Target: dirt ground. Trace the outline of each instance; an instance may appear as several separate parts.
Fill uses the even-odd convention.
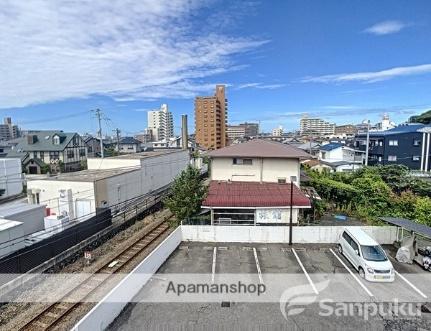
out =
[[[92,251],[93,259],[93,264],[87,265],[83,255],[74,262],[64,267],[60,272],[63,273],[93,273],[99,268],[114,258],[118,252],[130,245],[130,243],[138,239],[148,229],[148,225],[163,219],[169,219],[172,215],[168,210],[164,209],[148,216],[118,234]],[[12,330],[17,329],[49,305],[45,303],[31,303],[15,302],[3,305],[0,309],[0,330]],[[89,303],[82,305],[66,320],[57,328],[62,330],[73,325],[81,316],[91,309],[93,305]],[[18,297],[38,296],[42,297],[51,290],[43,282],[21,291]],[[153,243],[136,257],[122,272],[126,272],[131,270],[163,239],[161,238]],[[67,287],[67,283],[62,285]]]

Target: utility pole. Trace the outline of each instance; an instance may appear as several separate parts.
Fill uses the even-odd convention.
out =
[[[101,154],[101,158],[104,158],[104,149],[103,144],[102,129],[101,124],[102,114],[103,114],[101,110],[99,109],[95,109],[97,110],[91,110],[94,111],[98,120],[99,129],[98,133],[100,141]]]
[[[121,131],[117,128],[114,130],[112,130],[116,133],[117,143],[117,152],[119,152],[120,137],[120,133]]]
[[[369,147],[369,141],[370,135],[369,137],[370,125],[370,120],[367,120],[367,128],[366,145],[366,149],[365,162],[365,166],[368,166]]]

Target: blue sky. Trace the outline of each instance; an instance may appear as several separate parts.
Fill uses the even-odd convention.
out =
[[[229,102],[229,122],[234,124],[244,121],[260,121],[265,132],[281,124],[289,130],[298,128],[300,116],[305,113],[339,124],[358,123],[367,118],[376,123],[385,112],[398,124],[410,116],[431,108],[431,1],[297,0],[248,1],[230,0],[128,0],[107,2],[102,0],[71,2],[58,6],[56,1],[32,0],[21,2],[7,0],[0,10],[0,117],[10,116],[25,129],[62,129],[67,131],[96,132],[97,123],[90,109],[100,108],[105,112],[104,131],[110,134],[117,126],[125,136],[136,133],[146,128],[146,111],[167,102],[179,132],[180,114],[187,113],[193,131],[193,96],[212,94],[216,83],[226,83]]]

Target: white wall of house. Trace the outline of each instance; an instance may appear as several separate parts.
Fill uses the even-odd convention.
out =
[[[140,166],[141,162],[139,159],[134,159],[120,158],[111,157],[107,158],[88,158],[87,163],[87,167],[89,170],[112,169],[116,168],[131,167],[136,167]]]
[[[27,185],[29,203],[37,203],[36,196],[38,193],[40,204],[45,204],[51,211],[57,215],[60,215],[62,211],[67,211],[73,220],[77,215],[77,208],[81,201],[90,205],[90,212],[95,212],[96,210],[94,184],[93,182],[77,181],[62,181],[56,180],[54,176],[52,179],[38,180],[28,180]],[[61,197],[61,190],[70,190],[71,192],[72,199],[64,198]]]
[[[164,154],[154,157],[150,157],[139,160],[132,159],[110,158],[103,159],[100,169],[116,168],[136,164],[136,162],[141,163],[141,167],[138,167],[134,170],[95,181],[77,181],[57,180],[55,177],[42,180],[32,180],[28,181],[28,189],[32,194],[30,203],[36,203],[35,195],[39,193],[39,201],[45,205],[58,215],[65,209],[69,210],[68,214],[71,215],[71,219],[81,216],[83,210],[91,212],[95,212],[97,207],[107,207],[115,205],[119,203],[151,192],[169,184],[180,172],[186,168],[190,161],[189,155],[187,151],[182,152]],[[60,197],[60,190],[71,190],[71,201]],[[89,166],[98,166],[97,161],[102,159],[89,159]]]
[[[16,195],[21,193],[23,189],[22,174],[22,167],[20,159],[8,158],[0,158],[0,190],[5,190],[5,192],[0,196],[0,200],[8,197]]]
[[[326,151],[322,150],[319,152],[319,159],[324,160],[330,162],[343,161],[343,149],[341,146],[330,151]]]
[[[252,165],[240,164],[234,164],[233,158],[217,158],[212,158],[211,165],[211,180],[216,180],[225,181],[229,180],[234,181],[242,181],[257,182],[261,181],[266,182],[278,182],[279,179],[284,179],[288,182],[290,182],[290,176],[296,176],[297,180],[295,183],[299,187],[300,169],[300,164],[299,159],[281,158],[252,158]]]

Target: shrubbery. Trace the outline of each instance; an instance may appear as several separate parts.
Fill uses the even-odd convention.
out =
[[[410,176],[408,168],[400,165],[393,165],[389,166],[365,167],[353,173],[319,173],[312,171],[307,171],[312,180],[312,184],[320,195],[327,203],[329,207],[363,219],[370,222],[376,221],[381,216],[394,216],[415,220],[421,223],[431,226],[431,184],[423,180]]]

